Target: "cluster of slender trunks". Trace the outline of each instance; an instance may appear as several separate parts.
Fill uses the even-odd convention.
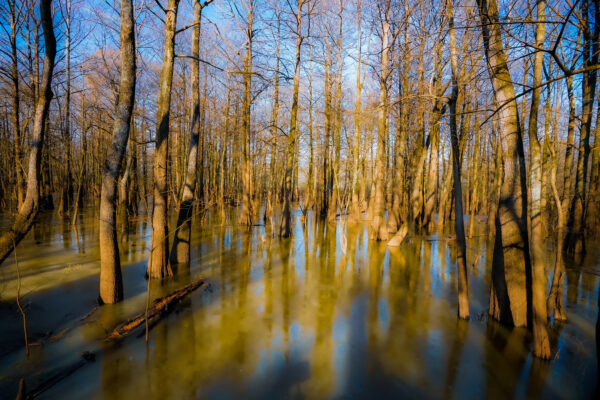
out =
[[[552,75],[552,64],[545,64],[544,55],[548,52],[558,61],[555,50],[546,50],[546,0],[538,0],[531,14],[535,15],[531,83],[526,72],[523,86],[531,87],[529,105],[516,94],[503,37],[497,0],[476,0],[482,35],[479,54],[470,53],[470,37],[464,32],[458,44],[454,0],[443,0],[444,18],[432,49],[433,69],[429,82],[425,77],[428,33],[422,28],[420,37],[411,37],[409,20],[422,27],[427,26],[426,13],[413,10],[406,3],[400,11],[391,0],[379,1],[377,72],[378,96],[369,99],[368,110],[373,116],[366,121],[362,97],[365,64],[362,51],[362,1],[356,0],[356,78],[354,111],[347,114],[353,122],[353,133],[346,132],[342,86],[344,61],[344,1],[330,5],[336,29],[328,27],[322,36],[323,116],[313,116],[313,40],[314,0],[298,0],[290,10],[295,42],[288,129],[280,128],[280,74],[281,10],[277,10],[275,64],[268,141],[258,145],[252,117],[255,75],[253,47],[256,33],[256,0],[245,0],[242,7],[231,8],[244,26],[245,43],[241,69],[226,70],[229,79],[224,107],[212,114],[222,114],[219,146],[209,141],[207,66],[217,68],[201,56],[202,11],[214,0],[194,1],[193,24],[178,30],[179,0],[169,0],[164,9],[163,57],[158,85],[151,191],[146,180],[136,181],[138,159],[136,129],[144,139],[146,127],[136,124],[136,25],[132,0],[120,0],[120,75],[108,148],[99,172],[100,303],[116,303],[124,299],[117,225],[127,226],[128,216],[138,208],[131,184],[143,189],[146,212],[151,214],[152,233],[147,270],[147,279],[164,279],[189,266],[192,225],[195,215],[214,205],[224,223],[226,204],[240,205],[239,224],[249,228],[261,218],[283,239],[292,236],[292,209],[297,201],[305,220],[309,210],[333,223],[343,214],[353,224],[367,219],[370,239],[399,245],[409,230],[429,234],[453,221],[456,240],[458,288],[457,315],[469,320],[469,299],[467,237],[474,237],[476,214],[487,214],[489,236],[493,239],[492,275],[488,316],[506,325],[531,329],[534,355],[547,360],[552,357],[548,336],[548,319],[566,320],[563,302],[564,258],[585,255],[585,234],[599,219],[600,181],[598,151],[592,152],[590,137],[598,141],[599,123],[592,133],[600,33],[598,0],[583,0],[579,6],[583,68],[560,65],[568,89],[569,115],[566,149],[561,156],[558,134],[558,96],[553,120],[550,90],[542,105],[543,74]],[[41,0],[39,19],[43,32],[45,53],[42,73],[36,84],[36,98],[27,169],[16,167],[14,191],[19,210],[10,229],[0,237],[0,262],[4,261],[30,229],[38,212],[52,204],[48,180],[42,177],[56,48],[50,0]],[[173,137],[173,88],[177,35],[192,28],[189,64],[191,77],[190,96],[180,103],[189,122],[185,128],[187,146],[176,135],[175,148],[183,157],[174,161],[170,147]],[[61,187],[59,209],[64,215],[74,208],[73,223],[83,194],[88,125],[81,123],[83,152],[76,192],[69,155],[61,173],[68,185]],[[484,122],[478,116],[478,89],[467,63],[478,64],[484,58],[493,91],[494,113]],[[17,65],[14,61],[11,125],[15,128],[13,158],[24,161]],[[67,20],[67,79],[64,139],[66,154],[71,154],[70,141],[70,16]],[[307,178],[303,186],[299,181],[300,140],[308,135]],[[549,267],[544,246],[547,234],[555,234],[556,258]],[[576,116],[573,83],[574,75],[581,75],[581,117]],[[450,80],[444,85],[443,55],[449,54]],[[307,63],[307,97],[301,92],[301,74]],[[169,227],[169,212],[174,201],[177,215],[175,225]],[[549,208],[556,211],[557,229],[550,230]],[[553,269],[550,294],[546,295],[546,270]],[[575,146],[576,119],[580,119],[580,142]],[[14,34],[9,42],[15,61],[17,40]],[[525,131],[528,139],[527,160],[524,144]],[[202,90],[200,65],[205,65]],[[346,134],[348,147],[343,148],[342,135]],[[10,32],[18,31],[13,17]],[[442,139],[441,132],[448,132],[449,142]],[[396,23],[401,13],[404,23]]]

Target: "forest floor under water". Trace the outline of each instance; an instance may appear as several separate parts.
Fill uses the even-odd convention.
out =
[[[588,255],[578,266],[568,261],[565,286],[567,321],[550,324],[551,345],[557,356],[550,362],[539,361],[530,354],[531,334],[525,329],[508,329],[487,318],[492,249],[482,224],[476,236],[468,240],[468,265],[471,321],[457,321],[455,242],[450,231],[426,236],[410,234],[399,248],[368,240],[367,223],[346,224],[344,218],[333,224],[318,221],[310,214],[305,224],[300,223],[300,211],[294,212],[293,238],[280,241],[267,226],[257,225],[246,231],[234,223],[219,224],[209,212],[202,224],[194,220],[190,269],[180,270],[175,278],[149,284],[152,299],[164,295],[202,277],[211,284],[188,295],[166,318],[150,327],[148,344],[137,332],[116,343],[103,340],[113,327],[145,309],[147,285],[145,270],[152,229],[143,216],[132,221],[128,242],[121,243],[125,301],[117,305],[97,307],[99,261],[97,217],[90,209],[83,212],[76,227],[54,214],[44,214],[16,251],[20,278],[20,302],[26,315],[30,356],[25,353],[22,316],[16,304],[17,270],[14,254],[0,267],[0,398],[14,399],[21,377],[30,391],[66,370],[71,372],[44,389],[40,397],[53,399],[264,398],[566,398],[581,399],[595,397],[598,372],[595,330],[600,279],[600,245],[588,242]],[[550,282],[555,251],[549,243],[547,275]],[[237,221],[233,211],[227,221]],[[82,354],[95,354],[83,360]]]

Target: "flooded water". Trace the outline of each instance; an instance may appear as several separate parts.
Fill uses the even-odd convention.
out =
[[[191,269],[180,271],[176,279],[150,285],[151,297],[158,297],[202,277],[209,279],[210,289],[195,292],[180,303],[175,311],[151,329],[148,342],[135,334],[116,344],[103,341],[107,331],[143,309],[146,301],[145,259],[150,241],[150,226],[141,220],[133,222],[129,241],[123,248],[125,302],[95,309],[99,270],[96,217],[86,212],[75,231],[57,217],[45,216],[17,250],[21,280],[21,300],[27,316],[30,356],[25,356],[22,318],[15,304],[17,281],[16,265],[13,258],[0,267],[0,398],[15,398],[19,378],[24,378],[28,389],[82,361],[81,352],[92,351],[96,356],[43,393],[45,399],[262,398],[592,398],[596,390],[597,364],[595,333],[600,275],[598,246],[589,244],[591,251],[581,266],[568,265],[566,284],[567,323],[555,323],[550,330],[552,345],[558,356],[551,362],[542,362],[529,355],[530,333],[524,329],[508,329],[486,319],[491,271],[491,248],[483,234],[468,241],[471,321],[457,321],[455,245],[448,232],[426,237],[410,235],[401,247],[393,248],[369,240],[365,225],[316,223],[310,215],[304,226],[296,212],[293,239],[275,239],[267,226],[254,226],[250,232],[242,232],[237,225],[212,223],[210,214],[202,226],[195,222]],[[87,319],[79,320],[93,310]]]

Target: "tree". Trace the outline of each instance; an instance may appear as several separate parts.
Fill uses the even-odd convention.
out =
[[[249,228],[252,224],[252,216],[254,212],[254,208],[252,196],[252,183],[251,179],[252,175],[250,156],[251,114],[251,105],[252,101],[251,97],[252,83],[252,49],[254,34],[254,6],[255,0],[246,0],[242,4],[246,12],[246,27],[245,32],[246,40],[244,61],[243,78],[242,120],[241,136],[242,144],[242,211],[240,217],[240,223]]]
[[[154,202],[152,216],[152,239],[147,274],[151,278],[162,278],[174,275],[169,261],[168,244],[168,210],[167,205],[168,187],[167,183],[168,173],[168,161],[170,118],[170,108],[173,73],[176,25],[179,0],[169,0],[165,13],[165,32],[163,62],[160,77],[157,105],[157,117],[153,173],[154,179],[154,187],[153,192]]]
[[[121,0],[120,22],[121,68],[119,91],[116,109],[116,115],[113,126],[111,145],[104,166],[100,204],[99,232],[100,252],[100,279],[99,300],[103,303],[117,303],[123,299],[123,287],[119,252],[116,229],[116,211],[117,183],[122,162],[127,146],[135,98],[136,74],[135,24],[134,20],[132,0]]]
[[[375,166],[375,190],[373,202],[374,209],[373,218],[371,225],[371,239],[376,240],[388,240],[387,226],[384,219],[384,179],[385,172],[384,163],[384,159],[386,152],[387,122],[388,78],[389,46],[390,16],[390,0],[386,0],[383,6],[383,16],[381,38],[381,69],[379,79],[380,90],[378,123],[377,144],[377,154]]]
[[[190,260],[190,253],[191,231],[194,201],[194,195],[196,187],[196,179],[198,156],[198,147],[200,131],[200,99],[199,72],[200,56],[199,51],[201,27],[202,10],[214,0],[208,0],[203,3],[196,1],[194,5],[194,25],[192,37],[191,71],[192,77],[191,92],[191,119],[187,163],[185,174],[185,179],[179,206],[179,211],[170,258],[171,265],[176,265],[180,264],[189,266]]]
[[[453,13],[453,0],[447,0],[447,6],[449,30],[449,42],[451,58],[452,84],[452,92],[448,102],[450,111],[449,122],[452,156],[452,167],[454,183],[455,229],[457,242],[458,294],[458,316],[462,319],[469,319],[469,312],[467,262],[467,255],[465,234],[464,227],[464,217],[462,199],[462,193],[461,170],[462,161],[459,149],[459,145],[456,120],[457,102],[459,91],[457,72],[458,72],[458,62],[455,41],[455,37]]]
[[[7,258],[33,225],[39,209],[40,191],[40,164],[44,142],[44,138],[50,103],[53,95],[51,87],[56,53],[56,41],[53,28],[53,21],[51,9],[52,0],[40,0],[40,16],[45,45],[44,64],[40,82],[40,93],[36,103],[34,123],[31,140],[31,147],[28,162],[28,172],[25,198],[9,231],[0,236],[0,264]]]
[[[526,277],[530,268],[529,252],[527,232],[527,190],[525,180],[525,167],[521,128],[512,80],[510,75],[501,34],[497,0],[477,0],[479,13],[482,25],[484,50],[488,64],[488,72],[493,86],[496,104],[500,105],[498,126],[502,148],[502,168],[504,172],[495,221],[496,232],[492,265],[492,283],[489,307],[489,316],[505,324],[520,327],[527,326],[528,301]]]
[[[363,83],[361,76],[362,50],[362,33],[361,29],[362,11],[362,5],[361,0],[357,0],[357,52],[356,87],[355,101],[354,122],[354,137],[353,150],[352,179],[350,213],[351,219],[357,223],[360,219],[361,213],[359,195],[360,184],[359,181],[360,157],[360,139],[361,101],[361,95]]]
[[[546,283],[543,244],[545,239],[542,224],[542,163],[542,151],[537,132],[537,126],[541,78],[544,54],[540,50],[534,55],[533,78],[533,85],[534,89],[532,93],[528,132],[529,136],[530,156],[531,207],[530,222],[531,230],[530,239],[532,279],[532,310],[534,345],[534,355],[544,359],[550,359],[550,348],[546,324],[546,306],[545,291]],[[542,47],[545,39],[545,22],[538,22],[536,26],[535,43],[537,47]],[[537,21],[545,21],[546,5],[544,0],[539,0],[537,4]]]
[[[303,0],[297,0],[297,11],[293,14],[296,18],[296,54],[295,69],[293,85],[292,105],[290,121],[290,129],[288,135],[288,141],[286,154],[285,173],[285,182],[283,190],[284,196],[284,204],[283,215],[279,233],[280,237],[289,237],[291,234],[291,213],[290,198],[292,194],[292,166],[296,144],[297,128],[299,81],[301,57],[301,47],[303,39],[302,34],[302,12]]]
[[[580,255],[586,252],[584,235],[587,199],[588,164],[590,151],[590,136],[592,120],[592,114],[595,95],[597,69],[583,71],[581,95],[581,101],[582,105],[579,148],[576,168],[575,191],[569,206],[569,215],[567,224],[568,230],[564,245],[567,252],[573,255]],[[598,64],[600,49],[600,25],[596,22],[600,20],[600,1],[596,0],[582,0],[581,5],[581,28],[583,35],[583,43],[582,56],[584,69]],[[590,24],[592,20],[596,21],[593,32]],[[591,7],[591,1],[595,6]],[[594,12],[591,17],[592,8]]]

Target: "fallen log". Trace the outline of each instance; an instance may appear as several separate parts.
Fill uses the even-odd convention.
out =
[[[107,335],[106,340],[109,341],[119,339],[129,334],[145,322],[147,317],[149,325],[167,315],[173,310],[173,306],[177,304],[183,297],[201,287],[207,287],[208,283],[203,279],[194,282],[163,297],[155,299],[152,304],[148,309],[147,316],[145,311],[136,315],[127,321],[122,323],[115,327],[111,333]]]
[[[71,364],[45,375],[45,378],[32,390],[26,392],[24,381],[19,386],[19,393],[17,398],[26,399],[33,399],[41,395],[57,383],[70,376],[88,363],[95,361],[96,355],[94,351],[84,351],[79,359]],[[202,279],[192,283],[165,296],[156,299],[148,309],[147,315],[149,323],[155,324],[162,318],[169,314],[177,303],[187,295],[192,292],[201,287],[209,287],[207,280]],[[144,311],[125,322],[118,325],[106,338],[107,341],[116,341],[121,339],[133,331],[145,322],[146,316],[146,312]],[[89,317],[95,309],[79,320],[83,321]]]

